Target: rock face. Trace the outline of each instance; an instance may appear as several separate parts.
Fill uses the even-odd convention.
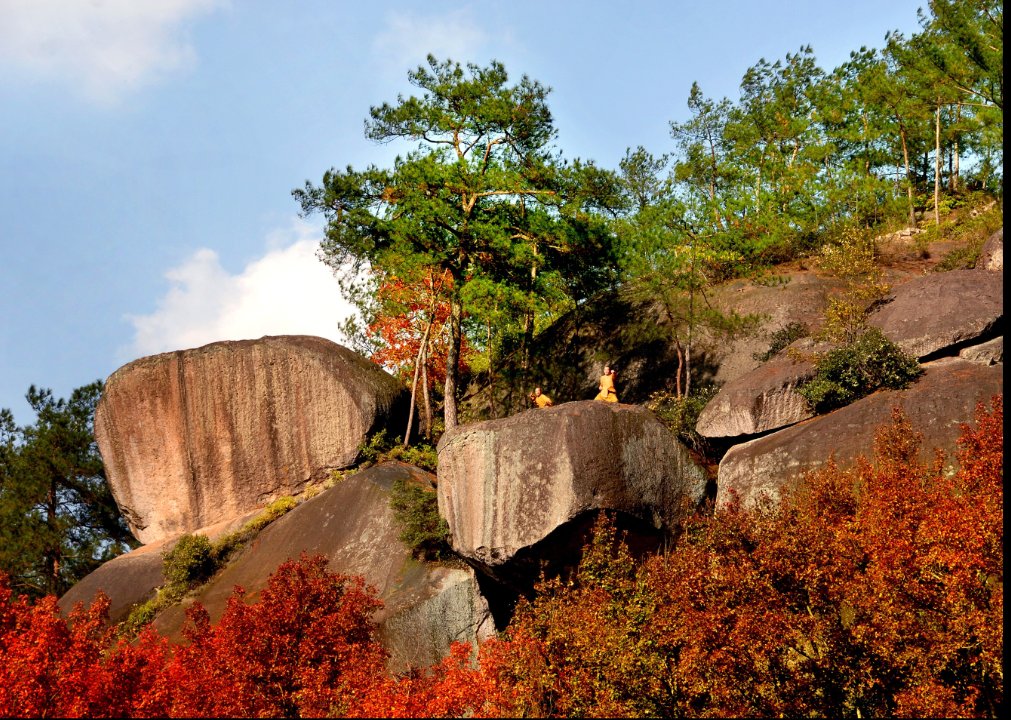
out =
[[[981,250],[979,259],[975,268],[990,271],[1002,271],[1003,267],[1003,227],[992,235],[984,244]]]
[[[72,586],[59,600],[59,606],[64,613],[68,613],[78,601],[89,606],[100,589],[110,598],[109,619],[112,624],[126,620],[133,606],[149,599],[165,581],[163,573],[163,553],[171,548],[179,538],[174,537],[160,540],[140,547],[104,563]],[[197,530],[196,534],[206,535],[212,542],[220,536],[238,529],[247,521],[259,513],[255,512]]]
[[[1002,393],[1002,365],[987,366],[957,358],[945,359],[924,365],[925,373],[911,387],[901,391],[880,391],[826,415],[814,418],[764,437],[734,446],[726,454],[719,467],[717,505],[726,505],[735,495],[746,508],[764,496],[773,500],[778,499],[781,487],[824,463],[833,453],[840,466],[850,465],[859,455],[872,456],[874,437],[879,427],[889,421],[894,406],[903,409],[916,429],[924,435],[923,452],[925,460],[935,446],[953,454],[961,423],[971,421],[978,401],[988,402],[993,395]]]
[[[534,409],[506,418],[461,426],[447,432],[439,443],[438,507],[450,526],[455,551],[492,572],[586,512],[603,509],[623,511],[657,527],[674,525],[700,502],[705,492],[705,474],[656,416],[641,407],[582,400],[545,409]]]
[[[713,303],[724,312],[734,311],[742,315],[753,315],[762,318],[758,330],[729,339],[714,337],[708,339],[705,345],[708,360],[712,365],[711,378],[715,383],[727,384],[750,372],[762,363],[753,356],[768,351],[773,333],[793,323],[807,324],[812,332],[816,330],[830,294],[841,287],[840,280],[808,271],[799,271],[783,276],[781,284],[765,285],[742,279],[729,282],[718,287],[713,294]]]
[[[974,362],[990,365],[1003,362],[1003,337],[1001,336],[980,344],[967,347],[963,349],[959,352],[959,357]]]
[[[814,364],[806,360],[796,359],[784,352],[751,371],[727,383],[705,407],[699,417],[696,428],[701,435],[711,438],[753,435],[791,425],[814,415],[803,397],[795,389],[815,374]],[[814,343],[805,339],[791,345],[802,352],[813,352]]]
[[[95,433],[115,498],[137,538],[146,543],[203,527],[244,513],[276,497],[297,492],[312,478],[354,462],[358,447],[368,433],[385,425],[393,417],[406,422],[406,392],[401,384],[369,360],[326,339],[306,336],[282,336],[250,341],[225,342],[143,358],[127,364],[109,376],[95,416]]]
[[[887,302],[870,314],[868,322],[879,329],[905,351],[921,359],[930,357],[939,351],[989,339],[1002,332],[1003,310],[1003,273],[980,272],[976,270],[958,270],[948,272],[929,274],[909,281],[898,287]]]
[[[390,490],[395,479],[402,478],[430,486],[435,477],[416,468],[398,463],[388,463],[357,473],[303,503],[270,525],[234,560],[191,599],[203,605],[216,623],[235,584],[245,588],[249,602],[255,600],[275,568],[287,559],[297,559],[301,553],[326,555],[331,571],[363,576],[368,584],[374,586],[385,606],[374,617],[385,645],[391,654],[390,668],[399,672],[409,665],[427,667],[444,657],[452,640],[475,642],[494,633],[494,626],[471,569],[463,565],[416,562],[399,538],[400,528],[389,507]],[[168,609],[155,620],[155,627],[170,639],[178,639],[183,622],[186,604]]]

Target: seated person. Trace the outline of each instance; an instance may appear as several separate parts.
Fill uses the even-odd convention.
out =
[[[616,372],[605,365],[604,371],[600,379],[598,387],[600,391],[595,399],[607,402],[618,403],[614,381]]]
[[[553,406],[553,402],[550,397],[542,393],[541,388],[537,387],[534,392],[529,395],[529,399],[533,402],[540,408],[550,407]]]

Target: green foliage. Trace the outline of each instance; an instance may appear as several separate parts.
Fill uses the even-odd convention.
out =
[[[908,386],[922,371],[916,359],[906,354],[876,328],[870,328],[852,342],[829,351],[816,359],[816,373],[813,378],[798,388],[798,392],[806,399],[816,413],[822,413],[848,404],[880,388],[900,389]]]
[[[437,471],[438,457],[435,448],[427,443],[405,447],[399,438],[388,439],[385,428],[368,437],[359,449],[358,461],[360,466],[367,466],[389,461],[400,461],[433,472]]]
[[[610,202],[611,174],[585,162],[564,163],[552,147],[556,133],[547,101],[549,89],[526,76],[511,84],[503,64],[494,61],[484,67],[428,57],[426,63],[407,73],[418,94],[370,108],[365,134],[373,140],[407,142],[411,147],[387,168],[329,170],[318,187],[310,183],[292,192],[305,214],[322,213],[327,225],[320,256],[348,281],[365,276],[420,278],[425,272],[448,273],[452,282],[447,288],[450,311],[445,357],[444,417],[448,428],[457,424],[457,387],[465,316],[469,316],[481,349],[494,348],[505,339],[521,339],[527,347],[537,324],[614,280],[608,228],[593,208]]]
[[[713,384],[693,388],[690,394],[679,396],[667,390],[653,392],[645,406],[656,414],[665,425],[684,443],[698,452],[704,453],[707,447],[705,439],[696,430],[699,415],[708,403],[718,393],[718,388]]]
[[[758,361],[762,362],[766,362],[776,355],[793,342],[808,335],[810,330],[807,325],[801,322],[790,322],[785,326],[773,332],[770,341],[770,345],[767,351],[763,353],[754,353],[753,358]]]
[[[164,553],[163,573],[167,582],[171,585],[187,587],[203,582],[216,570],[212,555],[212,545],[205,535],[183,534],[171,549]]]
[[[386,429],[382,429],[367,437],[359,448],[357,459],[359,465],[366,466],[378,463],[397,443],[397,439],[388,437]]]
[[[0,410],[0,571],[9,573],[14,591],[31,595],[60,594],[101,564],[136,545],[112,496],[94,436],[93,417],[103,387],[100,381],[74,390],[69,399],[56,399],[50,390],[31,387],[25,396],[36,415],[35,423],[18,428],[9,410]]]
[[[401,478],[393,483],[390,498],[390,506],[402,530],[400,538],[411,550],[416,557],[425,560],[437,560],[450,556],[448,523],[438,513],[437,495],[433,490],[424,488],[416,482]]]

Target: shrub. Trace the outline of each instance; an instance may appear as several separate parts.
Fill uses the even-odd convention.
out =
[[[211,544],[207,537],[202,535],[184,534],[171,549],[164,553],[163,572],[166,580],[170,585],[188,587],[206,580],[215,570],[215,564],[212,558],[212,549]]]
[[[705,454],[706,440],[695,430],[700,413],[719,390],[714,384],[695,388],[689,395],[677,395],[665,390],[652,393],[646,407],[650,410],[685,444],[700,453]]]
[[[447,522],[439,515],[436,493],[415,482],[401,478],[394,481],[390,498],[390,506],[402,530],[400,538],[418,559],[438,560],[449,555],[449,531]]]
[[[880,388],[900,389],[908,386],[922,371],[916,359],[906,354],[876,328],[869,328],[853,341],[826,353],[815,359],[816,373],[813,378],[798,388],[798,392],[804,397],[816,413],[822,413],[848,404]]]
[[[387,438],[386,430],[380,430],[365,441],[359,449],[358,461],[361,467],[388,461],[399,461],[409,464],[434,472],[437,468],[438,461],[436,449],[427,443],[405,447],[399,437],[391,439]]]

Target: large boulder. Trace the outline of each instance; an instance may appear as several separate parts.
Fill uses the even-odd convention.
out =
[[[279,496],[296,493],[332,469],[351,465],[365,436],[395,418],[398,430],[406,419],[406,391],[398,381],[362,356],[321,337],[285,336],[213,344],[139,359],[115,371],[108,379],[95,415],[95,432],[114,496],[136,537],[146,544],[243,514]]]
[[[981,249],[979,258],[976,265],[977,269],[1002,272],[1003,266],[1003,228],[1000,228],[986,241]]]
[[[905,351],[921,359],[927,359],[943,354],[957,354],[957,350],[969,344],[976,344],[1002,333],[1003,307],[1003,273],[980,272],[976,270],[957,270],[920,276],[897,287],[884,303],[867,317],[869,324],[878,328]]]
[[[497,570],[587,513],[603,509],[624,512],[655,528],[672,528],[703,499],[707,477],[665,426],[649,410],[636,406],[581,400],[545,409],[533,409],[507,418],[461,426],[446,432],[439,444],[439,510],[450,526],[454,550],[495,577]]]
[[[851,465],[858,456],[872,456],[874,436],[880,427],[889,422],[893,408],[900,407],[924,438],[921,454],[925,460],[931,459],[934,447],[953,453],[960,430],[960,423],[972,421],[977,403],[989,401],[992,396],[1002,393],[1002,365],[989,366],[954,358],[947,358],[924,365],[925,373],[908,389],[879,391],[848,406],[757,439],[734,446],[726,454],[720,464],[717,482],[717,506],[724,506],[736,498],[746,507],[753,505],[763,497],[776,501],[782,487],[821,465],[832,455],[842,468]]]
[[[236,584],[247,591],[247,601],[255,601],[276,568],[286,560],[299,558],[302,553],[325,555],[331,571],[364,577],[367,584],[374,587],[385,606],[373,617],[379,626],[380,637],[391,654],[390,668],[399,672],[412,665],[426,667],[445,657],[452,641],[476,642],[493,634],[494,626],[487,604],[479,590],[474,572],[462,563],[418,563],[399,537],[401,530],[389,506],[392,484],[400,478],[432,489],[433,475],[403,463],[386,463],[355,474],[338,482],[335,486],[306,501],[265,528],[243,552],[191,598],[157,616],[154,627],[171,639],[179,639],[187,606],[197,601],[207,609],[213,623],[219,619]]]
[[[815,366],[807,357],[817,348],[811,339],[802,339],[789,346],[799,352],[793,353],[784,351],[765,363],[725,384],[700,413],[696,428],[702,436],[710,438],[725,438],[759,434],[791,425],[813,416],[813,412],[804,397],[797,392],[798,387],[815,375]]]

